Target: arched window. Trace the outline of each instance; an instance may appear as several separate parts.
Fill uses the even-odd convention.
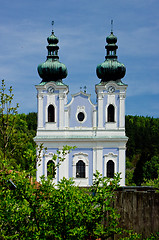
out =
[[[54,178],[55,176],[55,163],[51,160],[50,159],[47,163],[47,177]]]
[[[110,159],[107,163],[107,177],[109,178],[113,178],[114,176],[114,162],[111,160]]]
[[[115,112],[114,106],[111,104],[108,106],[108,122],[114,122],[114,118]]]
[[[79,160],[76,164],[76,178],[85,178],[85,163],[81,160]]]
[[[53,105],[49,105],[48,108],[48,122],[55,122],[55,109]]]

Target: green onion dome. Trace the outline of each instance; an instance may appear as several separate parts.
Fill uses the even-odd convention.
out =
[[[106,38],[106,42],[109,44],[113,44],[117,43],[117,38],[113,33],[112,31],[111,34]]]
[[[47,60],[43,63],[38,65],[38,71],[39,75],[42,79],[42,82],[57,81],[63,81],[61,80],[67,77],[67,69],[65,65],[63,63],[59,62],[59,58],[58,54],[59,46],[57,45],[59,41],[57,37],[55,36],[53,31],[52,30],[52,35],[47,38],[48,44],[47,48],[48,52]]]
[[[111,34],[106,38],[107,45],[105,47],[106,51],[107,49],[107,54],[105,58],[106,59],[103,63],[98,65],[96,69],[96,72],[99,79],[103,82],[111,81],[111,80],[115,81],[124,77],[126,72],[126,68],[125,68],[124,64],[120,63],[117,59],[116,50],[117,52],[118,46],[116,45],[117,39],[116,35],[115,37],[114,35],[112,31],[111,30]]]

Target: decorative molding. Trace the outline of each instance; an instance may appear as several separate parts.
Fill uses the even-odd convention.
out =
[[[76,163],[80,160],[82,160],[86,165],[87,167],[89,163],[88,156],[88,154],[87,153],[79,152],[80,153],[76,153],[72,156],[74,157],[73,160],[73,166],[76,166]]]
[[[120,99],[125,99],[126,97],[126,93],[122,93],[121,95],[120,93]]]
[[[77,111],[85,111],[85,106],[78,106],[77,109]]]
[[[109,152],[109,153],[104,155],[104,157],[112,157],[113,158],[118,156],[119,155],[112,153],[114,152]]]
[[[39,99],[43,99],[44,96],[40,93],[38,94],[37,95],[38,100]]]
[[[92,103],[90,98],[91,96],[91,94],[89,94],[79,91],[81,92],[79,92],[75,94],[70,95],[72,96],[72,97],[71,101],[65,106],[68,107],[73,103],[73,102],[75,98],[76,97],[82,95],[88,98],[89,103],[94,107],[97,105]]]
[[[86,157],[88,157],[88,154],[87,153],[79,152],[80,153],[76,153],[72,156],[77,156],[82,155]]]
[[[59,99],[62,100],[65,98],[66,94],[64,93],[60,93],[59,95]]]
[[[50,152],[46,154],[45,153],[45,157],[53,157],[54,153]]]
[[[104,97],[103,91],[102,93],[98,93],[98,100],[102,100]]]

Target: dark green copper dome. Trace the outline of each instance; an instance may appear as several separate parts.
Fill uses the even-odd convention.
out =
[[[67,77],[67,69],[65,65],[59,61],[58,51],[59,49],[58,45],[57,45],[59,40],[58,39],[54,34],[53,30],[52,33],[47,39],[48,43],[47,50],[48,48],[48,53],[47,60],[43,63],[38,65],[38,72],[41,78],[42,78],[42,82],[57,81],[62,81],[62,79]]]
[[[99,79],[101,79],[101,82],[105,82],[113,80],[114,81],[118,80],[124,77],[126,72],[126,68],[125,68],[124,64],[121,63],[117,61],[117,58],[116,51],[118,48],[117,44],[116,46],[117,39],[116,35],[115,37],[112,30],[111,33],[106,39],[107,44],[105,47],[106,51],[107,49],[107,54],[105,58],[106,59],[103,63],[98,65],[96,69],[96,72]]]
[[[117,43],[117,38],[113,33],[112,31],[111,34],[106,38],[106,42],[109,44],[113,44]]]

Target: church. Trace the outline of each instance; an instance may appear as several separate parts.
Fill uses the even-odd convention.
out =
[[[38,66],[38,71],[41,81],[36,87],[37,91],[38,117],[37,135],[34,139],[37,145],[43,144],[47,149],[46,154],[42,156],[40,164],[37,164],[37,181],[40,181],[40,177],[44,175],[47,179],[49,165],[52,161],[52,157],[57,150],[61,150],[65,145],[76,146],[66,157],[65,161],[58,168],[53,180],[56,184],[60,179],[73,177],[76,185],[84,187],[92,185],[93,179],[93,174],[98,170],[102,175],[111,179],[117,172],[121,173],[120,185],[125,186],[125,164],[126,144],[128,139],[125,134],[125,101],[127,85],[123,83],[122,79],[125,75],[126,69],[124,65],[117,60],[117,39],[112,30],[110,34],[106,39],[106,52],[105,61],[97,66],[96,71],[99,82],[95,85],[95,89],[97,104],[91,103],[91,94],[81,91],[72,95],[72,99],[69,103],[67,99],[69,88],[63,81],[67,76],[67,69],[65,65],[59,61],[58,51],[59,49],[58,40],[53,31],[47,39],[48,43],[47,47],[48,53],[46,61]]]

